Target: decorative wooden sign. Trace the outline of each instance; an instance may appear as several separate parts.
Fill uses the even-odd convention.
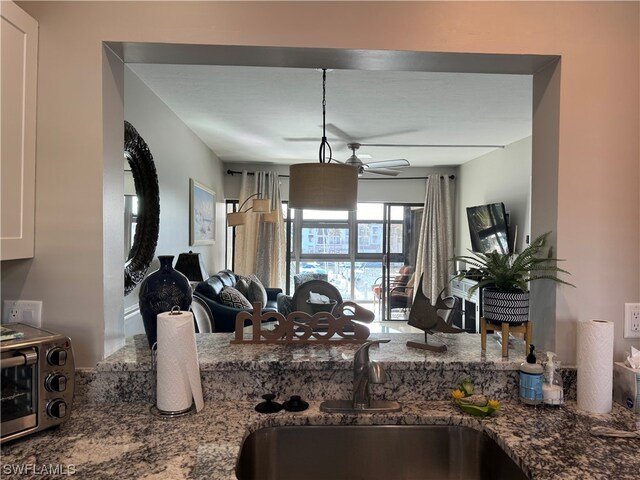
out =
[[[262,306],[260,302],[253,303],[253,310],[240,312],[236,317],[235,332],[235,337],[231,344],[304,344],[308,343],[323,344],[348,343],[364,343],[369,336],[370,332],[366,326],[351,320],[367,323],[372,323],[375,314],[353,302],[347,301],[335,307],[332,313],[326,312],[319,312],[313,315],[299,311],[290,313],[287,317],[277,312],[270,312],[262,314]],[[266,330],[261,328],[265,322],[276,322],[275,328]],[[245,329],[250,329],[251,338],[244,338]],[[248,319],[251,323],[250,327],[245,327],[244,324]]]

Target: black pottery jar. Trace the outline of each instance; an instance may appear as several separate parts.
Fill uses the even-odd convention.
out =
[[[173,268],[174,255],[162,255],[158,257],[160,264],[160,268],[149,275],[142,281],[139,292],[139,306],[150,348],[152,348],[157,339],[157,315],[161,313],[171,311],[174,306],[179,306],[181,311],[188,311],[192,302],[192,289],[189,281],[186,276]]]

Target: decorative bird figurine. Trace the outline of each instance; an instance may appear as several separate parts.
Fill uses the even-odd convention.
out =
[[[435,346],[427,344],[428,335],[436,332],[449,333],[460,333],[465,331],[450,325],[437,313],[443,310],[452,310],[454,306],[449,306],[443,296],[445,288],[443,288],[436,300],[435,304],[432,304],[430,299],[426,297],[423,291],[423,275],[421,275],[418,289],[415,296],[409,315],[408,324],[425,332],[425,343],[408,341],[407,346],[441,352],[447,351],[446,345]]]

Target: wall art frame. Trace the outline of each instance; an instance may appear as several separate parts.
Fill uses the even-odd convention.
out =
[[[190,246],[215,244],[216,224],[216,195],[213,190],[193,179],[190,179]]]

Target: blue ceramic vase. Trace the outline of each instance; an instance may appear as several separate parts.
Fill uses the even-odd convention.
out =
[[[161,313],[171,311],[174,306],[179,306],[181,311],[188,311],[192,302],[192,288],[186,276],[173,268],[173,255],[158,256],[160,263],[160,268],[149,275],[142,281],[139,292],[139,305],[150,349],[157,340],[157,315]]]

